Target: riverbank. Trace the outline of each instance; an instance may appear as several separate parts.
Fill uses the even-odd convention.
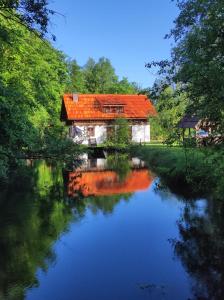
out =
[[[152,145],[154,146],[149,145],[145,146],[133,146],[130,151],[132,156],[137,156],[144,160],[150,168],[152,170],[160,177],[161,183],[168,186],[172,191],[185,197],[191,199],[199,197],[213,197],[219,199],[223,199],[224,189],[224,149],[219,149],[205,148],[201,149],[195,148],[171,147]]]

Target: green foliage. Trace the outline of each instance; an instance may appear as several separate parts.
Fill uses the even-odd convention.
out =
[[[17,158],[23,157],[27,155],[43,152],[53,144],[58,143],[59,137],[62,141],[67,138],[60,120],[61,96],[64,90],[64,86],[67,80],[67,70],[64,55],[60,52],[54,49],[47,41],[43,41],[28,31],[25,27],[13,22],[8,22],[0,15],[0,87],[0,136],[1,144],[0,155],[4,162],[4,167],[0,172],[6,171],[9,161],[12,166],[16,163]]]
[[[180,83],[182,88],[187,94],[190,101],[187,107],[188,111],[196,114],[205,120],[206,118],[215,124],[218,132],[223,132],[224,125],[223,121],[224,111],[224,103],[223,99],[224,89],[224,84],[223,80],[224,74],[223,62],[224,54],[223,24],[224,20],[223,7],[223,1],[219,0],[177,0],[177,4],[180,10],[179,16],[175,19],[175,26],[168,37],[173,37],[176,42],[175,46],[172,50],[171,61],[152,62],[147,65],[149,67],[160,66],[160,74],[165,74],[166,78],[171,82]]]
[[[108,135],[105,145],[108,146],[114,147],[115,146],[119,148],[123,148],[127,147],[130,143],[130,129],[129,124],[127,119],[123,118],[118,118],[114,121],[113,126],[112,128],[111,126],[111,131]]]
[[[113,85],[117,80],[117,76],[115,75],[115,71],[110,62],[109,59],[103,58],[102,56],[96,64],[93,59],[89,59],[87,63],[84,67],[84,71],[87,89],[89,93],[107,93],[107,92],[111,85]]]
[[[115,129],[115,144],[123,144],[128,145],[130,141],[130,132],[128,120],[123,118],[118,118],[114,121]]]
[[[120,82],[109,59],[102,57],[96,63],[94,59],[90,58],[84,66],[85,67],[80,67],[75,60],[70,61],[68,62],[69,74],[69,80],[66,89],[69,92],[85,93],[113,94],[135,94],[138,92],[139,88],[136,83],[130,83],[127,78],[123,78]]]
[[[155,172],[161,179],[160,186],[167,186],[174,192],[187,198],[210,197],[221,200],[223,199],[224,175],[224,154],[222,149],[219,150],[215,149],[200,149],[194,148],[189,149],[181,147],[176,147],[168,148],[165,146],[145,146],[143,147],[135,146],[131,148],[133,153],[146,161],[151,170]]]
[[[131,82],[131,84],[125,76],[122,80],[116,82],[108,89],[108,93],[113,94],[135,94],[140,91],[138,86],[135,82]]]
[[[30,30],[35,32],[38,30],[41,36],[47,33],[47,28],[49,21],[49,15],[55,14],[53,13],[55,12],[47,8],[48,2],[47,0],[40,0],[42,1],[36,0],[0,0],[0,15],[6,20],[12,21],[16,24],[22,24]]]
[[[83,69],[77,64],[76,60],[70,60],[72,61],[68,61],[68,67],[69,75],[68,82],[66,87],[66,91],[71,93],[86,93],[87,91]]]
[[[159,139],[157,140],[162,140],[169,144],[171,144],[180,140],[179,135],[179,131],[177,126],[181,118],[184,114],[188,101],[186,95],[179,90],[178,87],[174,89],[170,86],[166,86],[163,90],[163,87],[156,96],[154,95],[154,104],[158,113],[158,116],[150,119],[151,131],[151,138],[154,140]],[[153,96],[153,89],[151,92]]]

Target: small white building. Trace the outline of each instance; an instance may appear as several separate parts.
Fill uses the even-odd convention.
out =
[[[114,127],[114,121],[118,118],[126,118],[129,122],[131,141],[138,143],[150,142],[150,131],[149,116],[156,116],[156,110],[146,95],[119,95],[115,94],[111,95],[99,94],[65,94],[63,98],[61,113],[61,120],[66,122],[69,127],[69,136],[76,142],[84,144],[90,144],[94,141],[96,144],[100,144],[106,141],[107,137],[112,134]]]

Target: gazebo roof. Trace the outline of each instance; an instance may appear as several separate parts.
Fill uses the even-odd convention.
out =
[[[178,125],[179,128],[195,128],[198,123],[200,119],[196,116],[191,116],[187,115],[183,117],[180,121]]]

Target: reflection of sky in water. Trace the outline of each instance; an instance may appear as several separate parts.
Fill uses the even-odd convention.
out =
[[[206,211],[208,203],[207,200],[203,199],[199,199],[194,202],[194,207],[195,213],[199,216],[204,216],[206,215]]]
[[[95,215],[90,208],[86,210],[85,219],[80,223],[71,225],[69,233],[63,236],[60,241],[56,243],[55,248],[57,259],[56,265],[48,271],[47,275],[42,272],[38,272],[40,283],[40,289],[34,289],[28,293],[28,299],[131,299],[148,299],[150,293],[150,299],[185,299],[190,296],[187,276],[178,260],[173,260],[173,251],[168,239],[172,237],[179,237],[175,222],[179,214],[179,207],[168,206],[154,194],[153,189],[149,188],[148,190],[137,192],[126,201],[121,198],[111,215],[105,215],[100,209]]]

